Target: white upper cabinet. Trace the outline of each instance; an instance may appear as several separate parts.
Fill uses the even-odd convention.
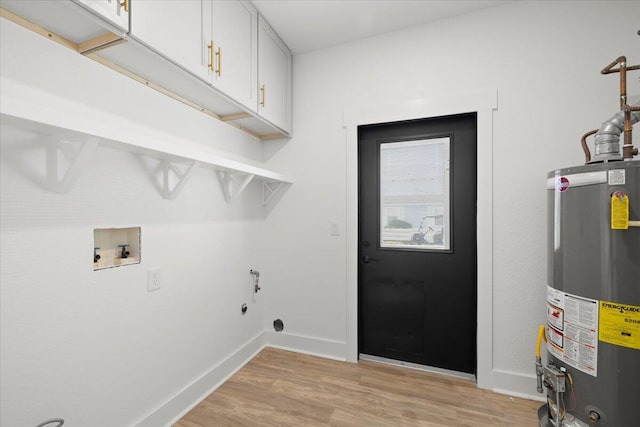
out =
[[[213,76],[213,85],[252,111],[256,112],[257,98],[257,11],[249,1],[211,1],[212,11],[212,29],[211,40],[215,64]]]
[[[258,114],[283,130],[287,133],[291,133],[291,89],[292,57],[290,51],[264,19],[259,16],[258,35],[259,40],[258,47],[259,97]]]
[[[30,23],[26,28],[43,33],[52,33],[66,41],[64,45],[182,103],[231,125],[255,137],[263,140],[291,136],[292,94],[292,54],[250,1],[244,0],[60,0],[52,1],[0,0],[2,9],[15,16],[12,20],[25,27],[22,17]]]
[[[105,18],[118,28],[126,32],[129,30],[129,13],[130,0],[72,0],[86,7]]]
[[[135,38],[158,52],[176,64],[184,68],[248,109],[255,112],[257,96],[257,12],[251,3],[243,1],[217,1],[205,0],[195,1],[173,0],[151,1],[133,0],[131,35]]]
[[[137,40],[158,52],[173,62],[204,80],[210,80],[211,76],[208,70],[209,58],[204,39],[204,28],[203,3],[199,1],[169,0],[155,1],[133,0],[131,12],[131,36]]]

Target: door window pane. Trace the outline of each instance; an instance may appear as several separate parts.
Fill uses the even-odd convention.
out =
[[[406,248],[428,250],[450,250],[450,232],[449,155],[450,137],[387,143],[380,144],[380,246],[388,248]]]

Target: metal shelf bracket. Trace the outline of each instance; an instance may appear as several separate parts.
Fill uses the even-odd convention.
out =
[[[47,186],[49,190],[60,193],[66,193],[71,189],[78,178],[84,166],[94,153],[98,145],[98,138],[90,138],[81,142],[75,142],[63,140],[53,134],[51,143],[47,145]],[[66,163],[66,171],[61,170]],[[60,162],[62,157],[66,162]]]
[[[221,182],[222,188],[226,201],[229,202],[236,198],[248,185],[251,182],[255,175],[251,174],[246,174],[228,171],[217,171]]]
[[[162,165],[163,175],[163,187],[162,194],[164,198],[171,200],[175,199],[179,194],[193,174],[197,167],[199,166],[200,162],[193,160],[188,163],[185,170],[183,171],[180,166],[176,163],[165,160]]]

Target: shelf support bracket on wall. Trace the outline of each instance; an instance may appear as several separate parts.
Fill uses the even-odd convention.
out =
[[[278,181],[263,181],[263,191],[262,204],[266,206],[269,202],[281,188],[284,182]]]
[[[225,199],[228,202],[234,199],[247,187],[254,177],[254,174],[244,174],[227,171],[218,171]]]
[[[151,141],[145,139],[145,133],[134,133],[127,138],[120,140],[114,140],[99,133],[88,134],[70,127],[65,123],[63,127],[42,122],[41,116],[25,118],[15,112],[2,110],[0,114],[1,126],[25,132],[38,140],[45,155],[44,172],[39,173],[38,183],[43,189],[61,193],[71,190],[84,168],[92,165],[92,158],[100,146],[122,149],[137,154],[154,157],[153,167],[147,169],[147,161],[143,165],[151,177],[155,188],[165,199],[175,199],[186,185],[197,168],[202,167],[214,171],[220,180],[222,192],[227,202],[231,202],[256,178],[263,188],[262,195],[251,194],[261,199],[266,215],[293,183],[288,177],[265,169],[205,152],[184,150],[180,140],[174,141],[173,147],[156,148]],[[3,109],[13,102],[3,102]],[[22,109],[16,112],[22,114]]]
[[[85,141],[79,143],[63,140],[54,135],[50,144],[47,145],[47,186],[49,190],[60,193],[68,192],[72,187],[78,178],[84,166],[96,150],[98,143],[98,138],[89,138]],[[65,158],[67,167],[60,178],[60,173],[62,166],[60,160],[60,154]]]
[[[175,199],[179,194],[193,174],[193,173],[199,165],[199,162],[194,160],[189,163],[184,171],[175,163],[165,160],[162,165],[163,175],[163,189],[162,194],[164,198],[171,200]],[[176,181],[175,185],[171,189],[172,181]]]

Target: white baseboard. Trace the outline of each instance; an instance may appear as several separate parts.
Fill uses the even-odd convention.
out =
[[[265,347],[264,340],[264,333],[260,333],[247,342],[236,351],[193,382],[177,393],[167,401],[134,425],[138,427],[147,427],[170,426],[176,422],[246,364]]]
[[[187,386],[138,422],[133,425],[137,427],[145,427],[170,426],[175,423],[216,389],[266,347],[272,347],[332,359],[344,361],[346,353],[346,343],[305,336],[265,331],[257,335],[206,373]]]
[[[492,391],[502,394],[544,402],[546,395],[537,393],[536,388],[536,375],[527,375],[501,370],[493,369],[493,384]]]
[[[206,373],[180,391],[134,425],[138,427],[144,427],[171,426],[216,389],[266,347],[270,347],[342,361],[346,361],[347,349],[346,342],[330,340],[307,336],[270,331],[264,331],[254,337]],[[526,375],[500,370],[493,370],[493,384],[492,391],[511,396],[524,398],[544,402],[544,395],[536,393],[536,380],[535,375]]]
[[[265,346],[270,347],[327,358],[342,361],[346,361],[347,347],[346,342],[330,340],[314,337],[290,334],[283,332],[265,331]]]

